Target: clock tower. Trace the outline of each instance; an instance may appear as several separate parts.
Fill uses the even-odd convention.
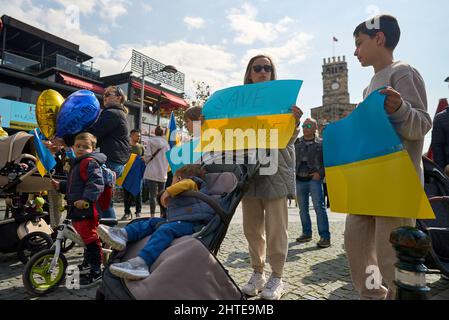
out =
[[[329,58],[323,60],[322,72],[323,86],[322,107],[312,108],[311,113],[312,117],[317,120],[320,128],[331,122],[337,121],[345,117],[354,109],[356,105],[350,103],[350,98],[348,88],[348,70],[347,63],[344,56],[342,58],[341,56]]]
[[[328,60],[324,59],[323,69],[322,73],[323,83],[323,105],[329,105],[333,103],[345,104],[349,104],[348,79],[348,70],[344,55],[343,58],[338,57],[337,60],[334,56],[332,60],[329,57]]]

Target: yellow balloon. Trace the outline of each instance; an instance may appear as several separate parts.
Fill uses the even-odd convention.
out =
[[[36,107],[36,118],[40,129],[47,139],[52,138],[56,132],[56,118],[64,99],[56,90],[49,89],[42,92],[39,96],[37,100]]]

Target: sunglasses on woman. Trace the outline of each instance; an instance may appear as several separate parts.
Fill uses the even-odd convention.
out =
[[[313,125],[311,124],[305,124],[301,127],[303,128],[312,129],[313,127]]]
[[[105,97],[114,96],[120,96],[120,94],[118,93],[113,93],[109,92],[107,94],[106,92],[103,96]]]
[[[255,65],[252,67],[254,72],[259,73],[263,70],[262,69],[266,72],[268,72],[266,73],[272,72],[273,68],[271,65]]]

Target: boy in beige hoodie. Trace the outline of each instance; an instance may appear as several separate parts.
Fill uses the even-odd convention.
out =
[[[374,91],[386,87],[379,92],[386,96],[384,107],[389,119],[402,141],[411,158],[419,177],[423,180],[421,160],[424,138],[432,125],[431,119],[427,111],[427,100],[424,82],[418,71],[403,61],[394,61],[393,52],[399,41],[400,35],[400,29],[396,18],[388,15],[381,15],[358,25],[354,32],[356,49],[354,53],[363,67],[372,66],[375,73],[369,85],[364,91],[364,98]],[[390,233],[395,229],[402,226],[415,226],[415,219],[354,215],[348,215],[346,221],[345,238],[344,242],[354,287],[363,299],[394,299],[396,291],[394,283],[394,265],[397,261],[394,250],[389,241]]]

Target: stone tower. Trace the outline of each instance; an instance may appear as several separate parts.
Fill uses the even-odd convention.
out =
[[[331,122],[339,120],[346,116],[354,109],[356,105],[350,103],[350,98],[348,88],[348,70],[347,63],[344,56],[342,57],[338,56],[338,57],[323,59],[322,73],[323,87],[322,106],[312,109],[311,112],[312,117],[318,121],[320,128]]]

